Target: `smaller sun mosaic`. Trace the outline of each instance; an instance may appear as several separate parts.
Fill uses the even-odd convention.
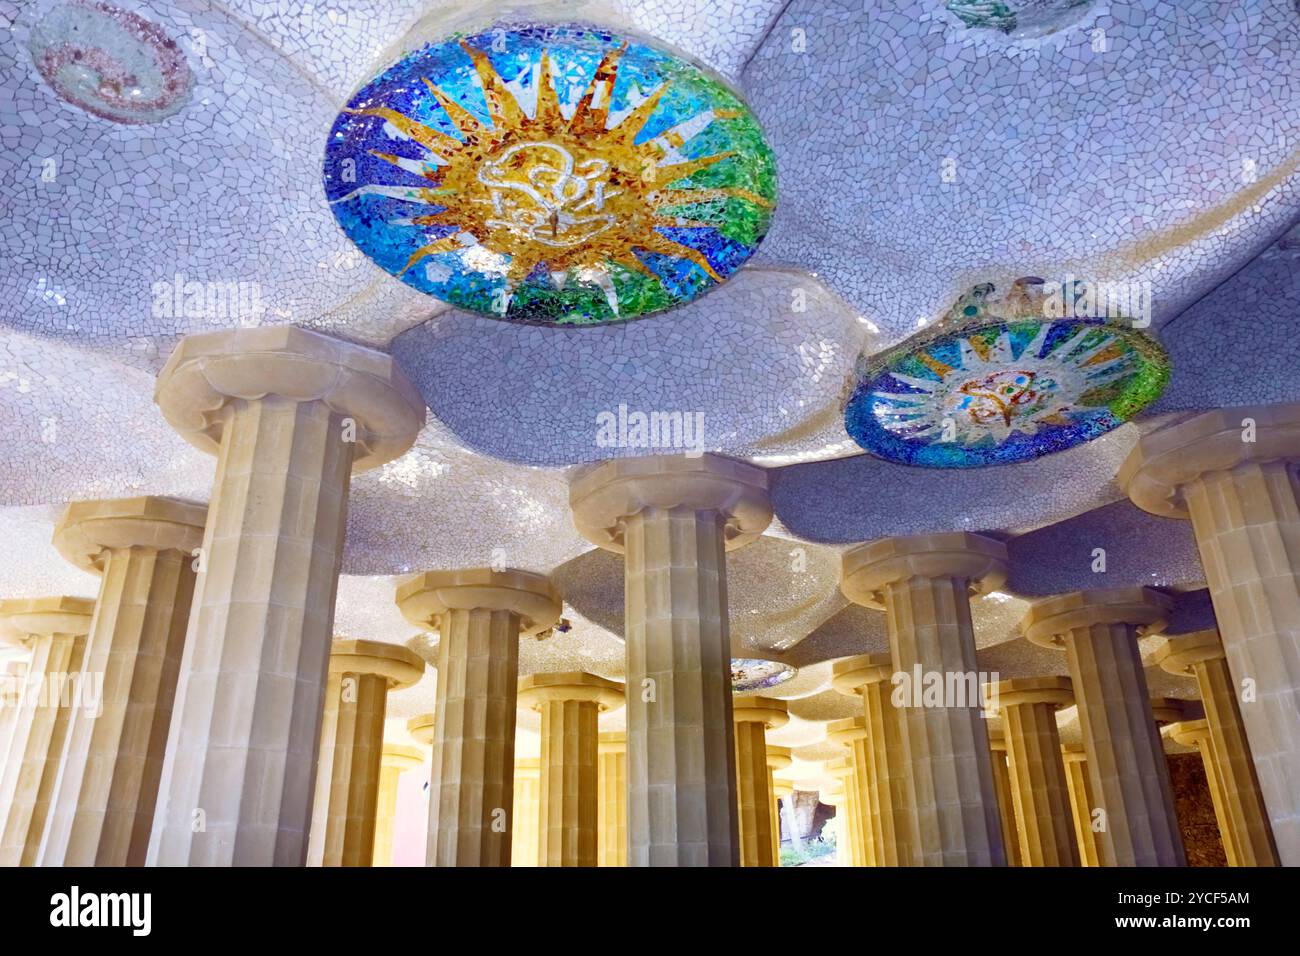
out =
[[[693,299],[728,278],[754,251],[768,229],[775,201],[775,160],[752,113],[718,78],[677,56],[596,28],[529,24],[429,44],[407,55],[360,90],[338,117],[327,145],[324,169],[325,192],[343,232],[381,267],[419,290],[465,309],[504,319],[541,324],[597,324],[655,313]]]
[[[861,357],[845,408],[845,427],[852,438],[867,451],[891,461],[926,467],[965,468],[1025,461],[1089,441],[1126,422],[1161,394],[1170,374],[1165,350],[1124,315],[1090,316],[1099,311],[1112,311],[1113,297],[1098,296],[1079,280],[1049,286],[1040,279],[1018,279],[1005,294],[995,297],[993,284],[976,285],[931,329],[880,355]]]
[[[766,689],[788,681],[796,675],[798,669],[776,661],[761,659],[745,659],[733,658],[731,662],[732,682],[733,692],[738,693],[749,692]]]

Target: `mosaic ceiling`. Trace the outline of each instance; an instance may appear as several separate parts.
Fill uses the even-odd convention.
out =
[[[803,747],[830,694],[827,660],[869,649],[880,615],[845,606],[833,583],[840,548],[885,534],[984,529],[1011,540],[1013,593],[976,608],[981,650],[1007,672],[1042,667],[1014,631],[1026,596],[1092,583],[1074,559],[1093,537],[1120,551],[1139,534],[1152,546],[1115,557],[1116,577],[1188,591],[1201,583],[1183,528],[1148,520],[1122,501],[1113,474],[1140,432],[1171,415],[1216,405],[1299,400],[1300,224],[1300,14],[1291,0],[1121,0],[960,3],[955,0],[591,0],[582,4],[152,0],[0,0],[0,194],[6,227],[0,233],[0,509],[12,544],[0,558],[4,596],[95,590],[48,545],[56,508],[70,499],[153,493],[205,498],[213,465],[167,428],[151,399],[153,377],[183,333],[287,321],[392,351],[430,403],[430,422],[411,453],[355,480],[337,622],[341,633],[403,643],[416,638],[391,604],[392,577],[416,569],[505,563],[555,574],[571,588],[570,629],[521,650],[524,670],[586,669],[621,676],[621,589],[567,518],[567,468],[601,458],[678,450],[637,439],[636,415],[677,411],[698,424],[690,443],[769,467],[777,518],[761,545],[733,554],[731,600],[749,676],[790,666],[796,674],[768,691],[810,702],[783,732]],[[1077,279],[1132,293],[1126,324],[986,311],[945,324],[955,302],[990,284],[997,303],[1029,275],[1049,290]],[[492,19],[597,23],[583,32],[490,31]],[[432,700],[428,678],[400,706],[412,714]],[[489,219],[514,224],[504,246]]]

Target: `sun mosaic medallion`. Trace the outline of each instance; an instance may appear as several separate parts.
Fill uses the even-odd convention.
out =
[[[788,681],[796,675],[797,669],[779,662],[763,659],[747,659],[733,658],[731,662],[732,686],[735,693],[750,692],[769,688]]]
[[[721,80],[677,56],[597,28],[525,25],[430,44],[408,54],[360,90],[336,120],[326,149],[324,180],[327,197],[344,232],[380,267],[427,294],[475,312],[521,322],[583,325],[631,319],[690,301],[727,278],[753,253],[767,230],[775,202],[775,160],[752,113]]]
[[[1159,344],[1121,315],[1092,318],[1079,282],[1046,287],[1040,279],[1021,279],[1003,296],[994,299],[992,283],[976,286],[932,329],[880,355],[861,357],[845,410],[846,430],[861,447],[880,457],[907,465],[964,468],[1024,461],[1090,441],[1127,421],[1161,394],[1170,374],[1167,356]]]

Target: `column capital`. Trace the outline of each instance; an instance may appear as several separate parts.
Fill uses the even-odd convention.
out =
[[[855,741],[869,737],[864,716],[854,716],[829,722],[827,726],[827,742],[848,746]]]
[[[1210,735],[1208,720],[1203,719],[1181,721],[1170,723],[1163,729],[1166,734],[1178,743],[1187,746],[1198,749],[1203,742],[1208,743]]]
[[[92,573],[103,573],[107,553],[119,549],[142,548],[158,551],[174,550],[189,555],[202,544],[207,509],[205,505],[164,496],[144,496],[135,498],[71,502],[66,506],[53,534],[53,544],[62,556],[75,566]]]
[[[409,718],[407,722],[407,729],[412,738],[422,745],[429,745],[433,742],[435,730],[435,712],[429,712]]]
[[[1006,752],[1008,748],[1005,729],[1000,721],[989,720],[986,726],[990,746],[990,750],[1000,752]]]
[[[424,751],[419,747],[392,741],[385,740],[382,748],[381,761],[383,765],[396,767],[401,771],[415,769],[423,765],[425,757]]]
[[[1074,702],[1073,686],[1069,677],[1059,676],[1013,678],[983,685],[986,707],[1000,714],[1005,708],[1021,705],[1052,704],[1058,709],[1068,706]]]
[[[1081,745],[1077,744],[1065,745],[1063,744],[1061,748],[1062,759],[1066,764],[1086,762],[1087,758],[1087,754],[1085,748]]]
[[[1141,438],[1126,458],[1117,475],[1118,484],[1136,505],[1144,510],[1161,516],[1186,518],[1189,514],[1181,492],[1184,485],[1208,473],[1228,470],[1243,463],[1300,460],[1300,402],[1218,409],[1190,416],[1149,432]],[[1253,421],[1253,441],[1246,441],[1245,419]]]
[[[785,725],[789,720],[787,703],[782,700],[757,696],[736,696],[733,700],[733,718],[735,722],[762,722],[766,729],[775,729]]]
[[[61,634],[83,636],[89,633],[95,602],[91,599],[66,596],[8,599],[0,600],[0,642],[15,645],[26,644],[31,638]]]
[[[329,668],[330,674],[343,674],[347,673],[375,675],[387,678],[389,690],[400,690],[417,683],[423,675],[426,663],[418,655],[401,645],[365,640],[337,639],[331,645]]]
[[[379,351],[288,325],[219,331],[183,337],[159,374],[154,397],[167,421],[190,443],[209,454],[217,452],[223,426],[222,409],[234,400],[259,400],[271,395],[298,402],[321,401],[340,416],[352,418],[357,424],[353,471],[364,471],[398,457],[412,445],[426,418],[424,399],[390,356]]]
[[[767,766],[773,771],[785,769],[793,763],[793,753],[792,748],[768,744],[766,744],[766,758]]]
[[[972,592],[994,590],[1005,582],[1007,573],[1007,552],[1004,543],[991,538],[966,532],[947,533],[884,538],[854,548],[843,555],[841,590],[850,601],[867,607],[884,608],[883,590],[887,585],[917,577],[930,579],[963,578],[970,582]]]
[[[544,702],[561,701],[595,702],[602,712],[614,710],[624,704],[624,685],[584,672],[558,672],[554,673],[533,673],[518,680],[517,706],[537,710]]]
[[[599,732],[598,741],[598,754],[626,753],[627,740],[626,733],[622,731]]]
[[[854,768],[851,757],[847,755],[825,762],[825,774],[847,788],[844,781],[854,773]]]
[[[487,568],[451,571],[428,571],[416,574],[401,581],[397,587],[396,602],[406,620],[417,626],[436,630],[438,618],[450,610],[506,610],[518,614],[523,622],[523,634],[534,634],[552,626],[560,617],[562,602],[552,582],[546,575],[511,569],[497,571]]]
[[[1216,629],[1209,629],[1181,635],[1169,636],[1164,646],[1160,648],[1154,659],[1164,671],[1181,676],[1194,676],[1195,665],[1202,662],[1223,659],[1226,655],[1219,633]]]
[[[888,652],[844,658],[833,663],[832,685],[835,691],[846,696],[859,696],[866,685],[890,680],[893,672],[892,659]]]
[[[1163,626],[1172,607],[1172,601],[1164,594],[1145,587],[1079,591],[1053,597],[1034,603],[1021,621],[1021,629],[1028,640],[1041,646],[1059,648],[1064,646],[1064,636],[1073,629],[1102,624],[1126,624],[1149,631],[1157,631]]]
[[[728,550],[739,548],[761,535],[773,518],[767,473],[761,467],[709,453],[693,458],[682,455],[611,459],[580,470],[570,484],[570,502],[577,531],[603,549],[622,553],[624,520],[646,509],[715,511],[725,516],[725,545]]]

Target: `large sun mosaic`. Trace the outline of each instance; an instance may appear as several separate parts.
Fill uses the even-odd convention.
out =
[[[752,254],[768,228],[775,200],[775,161],[751,112],[721,81],[677,56],[595,28],[523,26],[430,44],[404,57],[355,94],[335,123],[325,152],[325,191],[343,231],[377,264],[414,287],[459,307],[510,320],[550,324],[591,324],[630,319],[689,301],[726,279]]]
[[[1049,289],[1038,279],[1021,279],[998,298],[991,283],[973,287],[933,329],[884,354],[862,357],[845,407],[845,428],[859,445],[882,458],[917,466],[964,468],[1024,461],[1090,441],[1127,421],[1159,395],[1168,380],[1169,366],[1163,349],[1122,314],[1100,318],[1080,315],[1080,283]]]

